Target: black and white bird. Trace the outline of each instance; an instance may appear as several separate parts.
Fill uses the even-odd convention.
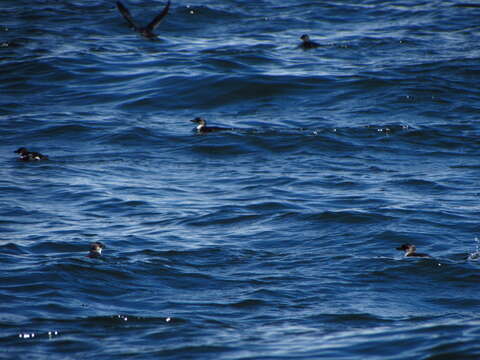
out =
[[[19,160],[22,161],[33,161],[44,160],[48,160],[48,156],[35,152],[28,151],[28,149],[24,147],[21,147],[13,152],[19,154]]]
[[[207,125],[206,121],[202,118],[201,117],[197,117],[194,119],[190,121],[198,124],[196,128],[197,132],[200,133],[207,133],[211,132],[224,131],[233,130],[232,128],[228,128],[211,126],[207,126]]]
[[[106,246],[102,243],[97,241],[98,242],[92,242],[90,245],[90,250],[88,255],[87,256],[91,258],[96,258],[101,256],[102,252],[102,251],[105,247]]]
[[[431,257],[427,254],[421,253],[417,253],[416,250],[416,246],[412,244],[407,244],[404,244],[397,248],[395,249],[400,250],[405,252],[404,255],[406,257],[422,257],[424,258]]]

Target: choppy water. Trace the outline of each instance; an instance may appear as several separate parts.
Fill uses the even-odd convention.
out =
[[[311,1],[173,1],[169,14],[158,28],[159,40],[148,41],[130,30],[111,1],[2,0],[0,18],[0,150],[2,166],[0,185],[0,359],[480,359],[480,280],[478,263],[480,146],[480,9],[477,1]],[[136,19],[145,24],[164,7],[164,1],[124,1]],[[236,128],[224,133],[197,135],[190,119],[202,115],[210,124]],[[49,155],[50,161],[31,163],[18,162],[13,151],[22,145]],[[405,259],[395,248],[408,241],[433,256],[429,259]],[[85,256],[92,240],[107,244],[102,259],[92,259]],[[297,48],[303,32],[323,46],[307,52]]]

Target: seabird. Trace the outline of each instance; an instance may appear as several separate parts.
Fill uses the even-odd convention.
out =
[[[217,127],[213,127],[207,126],[207,125],[206,121],[202,118],[201,117],[197,117],[194,119],[190,121],[198,124],[196,128],[197,132],[200,133],[205,133],[212,132],[223,131],[234,130],[231,128]]]
[[[421,253],[416,253],[416,246],[411,244],[403,244],[403,245],[395,249],[403,251],[405,251],[404,257],[431,257],[427,254]]]
[[[304,49],[309,49],[316,48],[320,46],[320,44],[310,40],[309,35],[305,34],[304,34],[299,38],[303,41],[302,42],[299,46],[303,48]]]
[[[41,153],[36,152],[32,152],[28,151],[28,149],[24,147],[20,147],[20,148],[13,152],[19,154],[19,160],[24,161],[25,161],[48,160],[48,156],[40,154]]]
[[[153,39],[157,37],[153,32],[153,31],[167,14],[169,10],[170,4],[170,0],[168,1],[161,13],[154,18],[146,27],[138,27],[135,23],[132,16],[127,8],[119,1],[116,2],[117,7],[131,28],[138,32],[143,36],[150,39]]]
[[[88,255],[87,256],[91,258],[93,258],[100,257],[103,249],[105,248],[105,245],[103,243],[99,242],[94,242],[90,244],[90,250]]]

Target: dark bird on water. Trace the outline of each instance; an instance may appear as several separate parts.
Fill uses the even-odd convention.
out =
[[[20,147],[20,148],[13,152],[19,154],[19,160],[24,161],[25,161],[48,160],[48,156],[35,152],[28,151],[28,149],[24,147]]]
[[[305,34],[303,34],[300,38],[302,41],[302,43],[298,46],[304,49],[309,49],[316,48],[320,46],[321,45],[313,41],[311,41],[309,35]]]
[[[103,243],[99,242],[94,242],[90,244],[90,250],[88,255],[87,256],[91,258],[96,258],[101,256],[102,251],[105,247],[105,245]]]
[[[136,25],[134,21],[132,16],[127,8],[119,1],[116,2],[117,7],[129,25],[134,31],[138,32],[143,36],[150,39],[153,39],[157,37],[153,32],[153,31],[167,14],[169,10],[170,4],[170,0],[168,1],[161,13],[154,18],[146,27],[140,27]]]
[[[416,246],[411,244],[404,244],[397,248],[396,249],[398,250],[405,251],[404,257],[425,257],[423,258],[431,257],[427,254],[421,253],[416,253]]]
[[[202,118],[201,117],[197,117],[194,119],[190,121],[198,124],[196,128],[197,132],[200,133],[207,133],[212,132],[223,131],[234,130],[231,128],[217,127],[213,127],[207,126],[207,125],[206,121]]]

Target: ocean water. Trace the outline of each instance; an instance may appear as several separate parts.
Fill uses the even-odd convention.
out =
[[[130,29],[112,1],[2,0],[0,16],[0,279],[0,359],[397,359],[480,359],[480,104],[480,6],[478,1],[283,0],[173,1],[168,15],[157,28],[158,40],[146,40]],[[145,25],[164,8],[164,1],[123,0],[136,20]],[[49,155],[49,161],[20,162],[12,152],[21,146]],[[229,127],[234,130],[201,135],[190,120],[201,115],[212,125]],[[404,243],[412,243],[432,257],[411,260],[395,249]],[[106,246],[101,258],[86,257],[91,241],[102,241]],[[297,47],[304,32],[321,45],[307,52]]]

